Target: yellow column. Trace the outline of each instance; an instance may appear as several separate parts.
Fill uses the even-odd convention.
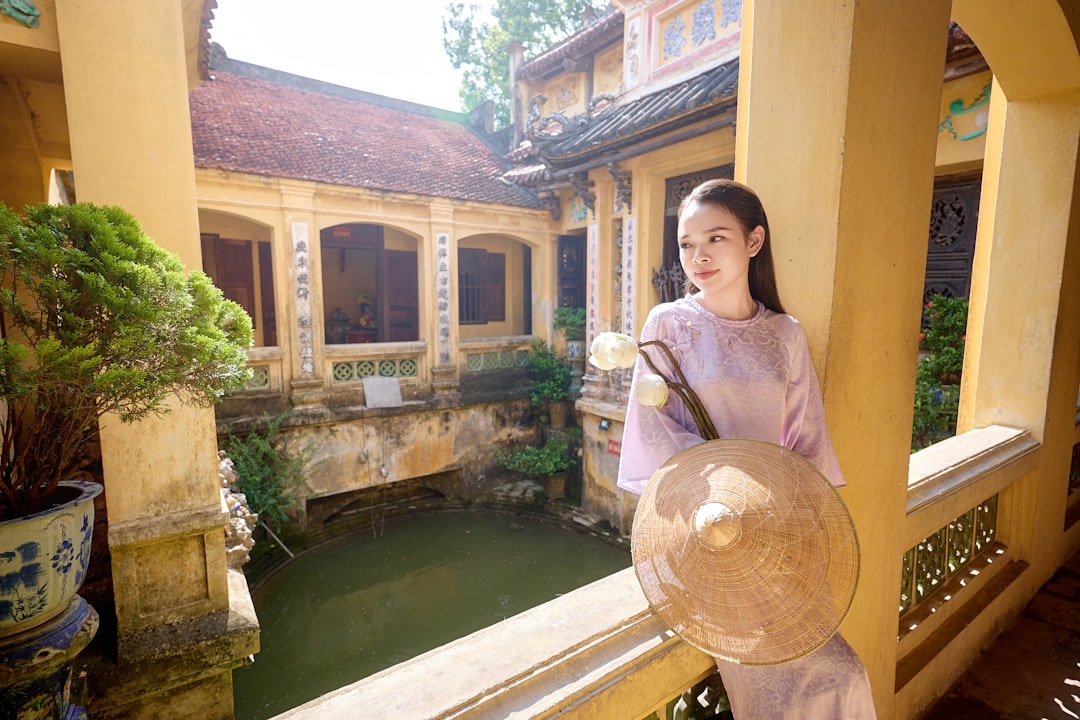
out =
[[[1080,89],[1076,88],[1033,99],[1008,102],[997,82],[993,87],[976,254],[972,270],[971,315],[963,389],[964,395],[958,431],[995,424],[1026,428],[1038,439],[1043,441],[1058,304],[1070,214],[1032,214],[1032,208],[1069,208],[1074,194],[1080,129]]]
[[[863,554],[859,590],[843,631],[868,667],[880,718],[892,718],[896,653],[897,605],[882,598],[899,598],[901,562],[897,532],[904,516],[917,339],[937,124],[950,3],[939,0],[914,0],[902,3],[835,0],[796,4],[785,0],[744,1],[735,174],[760,193],[770,217],[780,293],[787,309],[804,323],[824,392],[826,411],[839,459],[850,487],[842,491],[857,526]]]
[[[282,327],[279,331],[285,337],[293,337],[291,362],[293,370],[292,377],[288,379],[290,400],[295,407],[305,408],[305,412],[324,412],[327,393],[325,378],[326,365],[321,267],[322,250],[319,230],[314,217],[314,183],[296,181],[282,184],[281,201],[286,247],[290,260],[284,265],[288,301]]]
[[[999,522],[1000,538],[1016,556],[1030,564],[1025,580],[1032,594],[1075,550],[1078,527],[1065,525],[1068,468],[1076,439],[1075,418],[1078,375],[1080,293],[1076,281],[1080,258],[1080,61],[1072,18],[1064,17],[1060,5],[1052,0],[1036,0],[1021,7],[1003,0],[954,0],[953,15],[977,41],[995,73],[988,124],[979,225],[973,269],[967,345],[958,430],[998,424],[1024,428],[1042,443],[1038,469],[1014,487],[1008,506],[1014,521]]]
[[[460,336],[457,314],[457,291],[458,243],[453,206],[445,200],[436,200],[430,204],[430,222],[427,241],[421,248],[420,287],[426,289],[421,295],[421,301],[426,303],[429,320],[422,337],[434,351],[428,355],[432,363],[431,380],[433,390],[438,393],[457,392],[461,379],[457,360],[459,356]]]
[[[106,13],[94,3],[58,0],[56,7],[77,199],[123,207],[132,213],[159,244],[180,256],[188,267],[201,266],[180,1],[123,4]],[[218,486],[213,410],[174,407],[170,415],[126,427],[110,417],[103,420],[101,436],[117,614],[121,638],[160,624],[201,615],[229,607],[222,527],[225,521]]]
[[[92,713],[136,718],[161,716],[163,706],[179,717],[232,718],[231,668],[257,649],[258,628],[242,573],[227,571],[223,533],[227,517],[218,486],[214,410],[174,406],[170,414],[127,426],[108,416],[102,421],[101,446],[108,513],[120,664],[107,676],[90,673]],[[139,220],[148,234],[193,269],[201,266],[181,0],[114,3],[106,13],[99,4],[78,0],[56,0],[56,15],[77,199],[123,207]]]

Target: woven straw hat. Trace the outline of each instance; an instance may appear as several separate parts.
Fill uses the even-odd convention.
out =
[[[740,664],[763,665],[787,662],[816,650],[834,634],[853,600],[859,569],[859,546],[849,514],[837,491],[813,465],[796,453],[775,444],[749,440],[712,440],[678,452],[656,471],[639,500],[632,529],[632,562],[645,595],[659,617],[688,643],[715,657]]]

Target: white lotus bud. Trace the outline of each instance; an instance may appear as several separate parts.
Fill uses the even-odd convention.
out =
[[[607,360],[606,355],[603,356],[591,354],[589,358],[589,363],[601,370],[610,370],[615,368],[615,365]]]
[[[662,408],[666,402],[669,391],[667,383],[660,375],[650,373],[641,375],[637,380],[635,387],[635,396],[641,404],[658,408]]]
[[[618,367],[627,368],[634,366],[638,351],[636,341],[628,335],[611,332],[602,332],[594,340],[590,349],[590,363],[601,369],[608,370]]]

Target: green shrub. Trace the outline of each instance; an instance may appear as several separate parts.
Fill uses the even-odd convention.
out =
[[[310,442],[294,452],[288,452],[280,435],[281,427],[290,413],[286,412],[273,419],[266,417],[245,435],[227,435],[221,446],[233,463],[237,473],[237,490],[245,495],[251,510],[259,515],[260,520],[277,529],[288,520],[288,513],[299,503],[294,492],[303,481],[316,449]]]
[[[585,308],[577,307],[560,307],[555,310],[553,324],[555,329],[563,332],[564,338],[569,341],[576,340],[584,340],[586,319]]]
[[[495,450],[495,458],[498,463],[510,470],[532,477],[541,477],[567,471],[571,465],[570,447],[566,441],[558,437],[550,437],[544,445]]]
[[[968,301],[964,298],[947,298],[939,294],[933,296],[923,308],[923,329],[920,335],[920,346],[925,354],[919,362],[917,372],[911,448],[914,452],[955,434],[960,392],[959,387],[963,365],[966,336]]]
[[[545,407],[551,403],[565,399],[568,395],[573,378],[573,371],[567,360],[557,355],[553,349],[544,342],[538,340],[533,343],[529,359],[529,364],[531,384],[530,389],[530,399],[534,406]]]

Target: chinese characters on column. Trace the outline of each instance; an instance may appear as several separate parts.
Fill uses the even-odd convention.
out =
[[[308,270],[309,262],[308,227],[307,222],[292,222],[292,233],[294,252],[296,311],[298,330],[301,377],[306,379],[314,377],[314,348],[311,312],[310,281]]]

